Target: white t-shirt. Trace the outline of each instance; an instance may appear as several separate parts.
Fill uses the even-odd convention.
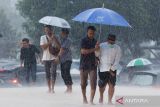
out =
[[[42,59],[43,61],[54,60],[55,59],[55,55],[54,57],[51,53],[50,55],[49,48],[45,48],[47,49],[43,50],[43,54]],[[43,45],[48,43],[47,37],[50,38],[47,36],[46,38],[46,35],[42,35],[44,36],[41,36],[40,41],[40,45]]]
[[[117,70],[117,67],[119,63],[121,55],[121,50],[119,46],[115,44],[113,45],[111,45],[106,42],[102,43],[100,45],[100,51],[98,52],[96,52],[96,57],[97,55],[100,59],[100,72],[105,72],[110,70],[110,69],[114,71]]]

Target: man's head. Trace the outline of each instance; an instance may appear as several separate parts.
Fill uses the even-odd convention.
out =
[[[51,36],[53,30],[52,27],[53,26],[47,25],[44,27],[44,33],[45,31],[46,35]]]
[[[23,38],[22,41],[22,47],[27,48],[29,45],[29,39],[27,38]]]
[[[69,29],[66,28],[62,28],[61,31],[62,36],[67,36],[69,33]]]
[[[87,35],[89,38],[93,38],[95,34],[96,28],[93,26],[88,26],[87,31]]]
[[[111,44],[115,44],[116,39],[116,35],[112,34],[109,34],[107,40],[107,42]]]

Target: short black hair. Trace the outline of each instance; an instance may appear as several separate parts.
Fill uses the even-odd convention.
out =
[[[90,30],[96,31],[96,28],[93,26],[88,26],[87,29],[87,31]]]
[[[112,34],[108,34],[108,38],[106,39],[111,40],[115,41],[116,39],[116,35]]]
[[[24,38],[23,37],[22,42],[26,42],[29,43],[29,39],[28,38]]]
[[[49,28],[47,29],[53,30],[53,27],[50,25],[46,25],[43,27]]]
[[[67,34],[69,34],[69,29],[65,28],[62,28],[61,31]]]

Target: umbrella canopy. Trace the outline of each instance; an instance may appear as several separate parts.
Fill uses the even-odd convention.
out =
[[[39,23],[43,23],[42,24],[54,26],[64,28],[71,28],[68,22],[64,19],[58,17],[52,16],[46,16],[42,18],[39,20]]]
[[[140,66],[149,65],[153,63],[151,62],[147,59],[143,58],[138,58],[136,59],[135,59],[129,62],[127,66],[127,67]]]
[[[114,11],[109,9],[103,8],[92,8],[94,9],[90,9],[83,12],[79,14],[71,20],[82,22],[92,23],[99,24],[111,25],[118,26],[131,27],[130,25],[121,15]]]

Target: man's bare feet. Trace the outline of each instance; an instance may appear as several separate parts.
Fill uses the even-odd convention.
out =
[[[91,101],[90,104],[91,105],[97,105]]]
[[[52,92],[50,88],[47,92],[47,93],[51,93]]]
[[[101,104],[103,104],[103,99],[101,97],[99,100],[100,105]]]
[[[72,93],[72,89],[66,89],[65,93],[70,93],[68,94]]]
[[[48,90],[47,93],[52,94],[56,93],[55,92],[54,90]]]
[[[88,104],[87,98],[84,98],[83,103],[84,104]]]
[[[108,102],[108,105],[115,105],[111,102]]]
[[[52,89],[52,93],[55,93],[54,89],[53,91]]]

